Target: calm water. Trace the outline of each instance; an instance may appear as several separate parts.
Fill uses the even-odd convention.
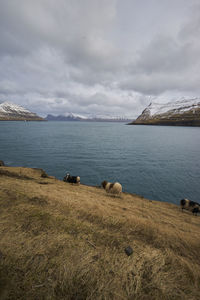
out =
[[[139,194],[151,199],[178,203],[181,198],[186,197],[195,201],[200,201],[200,128],[174,127],[150,126],[126,126],[122,123],[96,123],[64,122],[0,122],[0,159],[10,166],[16,166],[37,167],[45,169],[48,173],[62,179],[67,171],[74,175],[80,175],[82,184],[99,185],[104,180],[121,182],[125,191]]]

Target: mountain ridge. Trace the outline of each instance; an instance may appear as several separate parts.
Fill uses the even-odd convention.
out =
[[[195,98],[191,99],[184,99],[166,103],[163,104],[159,103],[150,103],[143,111],[136,120],[131,122],[130,125],[161,125],[184,126],[200,126],[200,98]]]
[[[54,116],[56,115],[48,114],[45,119],[45,120],[50,121],[78,121],[82,122],[86,121],[91,122],[96,122],[94,121],[102,122],[106,121],[107,122],[126,122],[130,120],[131,119],[121,117],[103,116],[95,116],[87,117],[71,113],[67,115],[60,115]]]
[[[36,114],[21,106],[7,101],[6,102],[0,103],[0,121],[44,121],[44,119]]]

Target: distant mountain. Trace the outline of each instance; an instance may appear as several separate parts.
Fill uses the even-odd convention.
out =
[[[50,121],[78,121],[85,122],[83,121],[98,122],[127,122],[131,120],[122,117],[104,116],[93,116],[87,117],[70,113],[70,114],[66,116],[62,115],[55,116],[50,114],[49,113],[45,119],[45,120]]]
[[[189,99],[185,100],[185,99],[164,104],[154,103],[149,104],[149,105],[136,120],[130,123],[130,125],[162,125],[185,126],[200,126],[200,98],[196,98],[194,99]]]
[[[50,121],[81,121],[85,119],[81,116],[75,115],[71,113],[72,114],[66,115],[68,116],[60,115],[56,116],[49,114],[47,116],[45,119],[45,120]]]
[[[0,121],[40,121],[45,120],[36,114],[31,112],[23,107],[9,102],[4,102],[0,104]]]

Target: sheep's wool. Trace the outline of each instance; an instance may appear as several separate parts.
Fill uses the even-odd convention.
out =
[[[122,187],[120,183],[116,182],[113,184],[111,183],[107,183],[105,188],[106,192],[114,194],[120,194],[122,191]]]
[[[182,199],[180,203],[182,209],[187,209],[185,210],[194,211],[192,210],[196,209],[200,211],[200,207],[199,203],[191,201],[192,200],[186,199]]]

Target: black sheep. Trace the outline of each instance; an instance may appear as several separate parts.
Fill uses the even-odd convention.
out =
[[[197,215],[197,213],[200,213],[200,204],[196,202],[192,201],[188,199],[182,199],[180,202],[180,207],[181,205],[182,210],[185,209],[186,209],[192,212],[192,213]]]
[[[72,183],[79,184],[80,182],[80,177],[78,176],[71,176],[68,172],[63,179],[63,181],[70,183]]]

